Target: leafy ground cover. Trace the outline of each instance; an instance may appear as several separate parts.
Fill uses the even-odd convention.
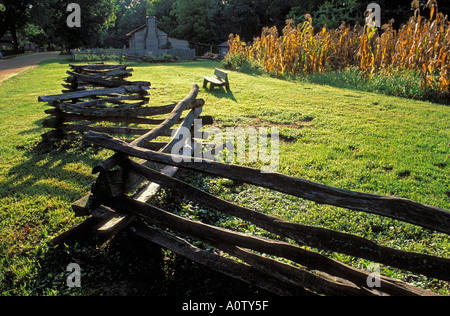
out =
[[[12,78],[0,85],[0,291],[4,295],[90,295],[109,294],[186,295],[260,293],[255,289],[215,274],[170,253],[142,242],[126,232],[104,246],[82,244],[54,249],[48,246],[47,241],[81,221],[73,217],[70,204],[87,193],[95,178],[91,174],[92,167],[112,153],[75,141],[50,146],[40,143],[40,135],[47,131],[41,127],[46,105],[37,102],[37,96],[59,93],[69,61],[62,57],[44,62],[39,67]],[[444,105],[303,82],[292,82],[261,75],[254,75],[229,71],[232,92],[201,90],[200,95],[207,102],[203,114],[214,116],[217,127],[276,126],[280,128],[280,172],[336,187],[365,192],[403,197],[450,210],[450,108]],[[450,244],[448,236],[386,218],[320,205],[300,199],[228,180],[206,177],[185,172],[184,179],[223,198],[288,220],[352,233],[391,247],[450,258]],[[150,103],[162,105],[176,102],[185,97],[194,83],[201,85],[203,76],[212,74],[218,62],[198,61],[167,64],[129,64],[134,70],[133,80],[148,80],[152,82]],[[194,218],[261,235],[268,234],[244,222],[205,210],[172,195],[170,191],[163,191],[154,201],[169,210]],[[450,284],[382,266],[380,272],[448,296]],[[82,288],[73,290],[66,287],[66,266],[76,261],[82,266]],[[341,255],[323,252],[334,258],[365,270],[370,262]]]

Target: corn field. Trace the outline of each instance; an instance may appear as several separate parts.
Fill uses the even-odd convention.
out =
[[[437,11],[435,1],[430,1],[430,15],[429,19],[424,18],[417,9],[409,21],[398,30],[392,28],[393,21],[383,26],[381,30],[367,26],[361,27],[351,27],[343,23],[339,28],[332,30],[322,28],[319,32],[315,32],[311,16],[307,14],[305,23],[295,26],[290,20],[280,36],[276,27],[263,29],[261,37],[255,38],[252,45],[248,45],[240,39],[239,35],[230,35],[230,49],[226,58],[232,58],[247,61],[261,68],[266,72],[277,76],[288,75],[307,74],[337,70],[352,66],[359,68],[362,73],[370,78],[375,73],[381,71],[388,72],[402,70],[414,71],[420,75],[421,81],[420,88],[426,87],[441,94],[448,95],[450,91],[450,23],[448,17]]]

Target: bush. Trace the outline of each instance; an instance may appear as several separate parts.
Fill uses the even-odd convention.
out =
[[[239,71],[244,73],[261,74],[265,72],[262,67],[257,64],[250,59],[246,57],[242,54],[235,54],[237,55],[228,54],[222,62],[221,62],[224,69],[230,70],[234,70]]]

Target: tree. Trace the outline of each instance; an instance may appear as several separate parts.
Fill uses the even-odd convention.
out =
[[[51,26],[54,32],[55,39],[59,45],[66,49],[82,47],[87,47],[102,46],[101,39],[103,32],[112,26],[116,17],[114,13],[114,0],[76,0],[81,8],[81,28],[75,27],[71,28],[67,25],[66,20],[68,13],[66,12],[67,2],[63,0],[53,0],[55,7],[50,18],[52,22]]]
[[[173,14],[176,18],[177,24],[172,35],[183,39],[187,39],[194,42],[199,42],[208,43],[214,40],[214,34],[211,33],[210,22],[208,19],[208,12],[209,0],[177,0],[173,6]]]
[[[173,33],[177,26],[177,19],[173,11],[176,0],[149,0],[149,7],[147,10],[147,15],[152,16],[156,16],[158,25],[158,27],[169,33]]]
[[[319,6],[318,10],[314,13],[313,18],[314,26],[319,27],[326,27],[330,29],[334,29],[338,27],[344,22],[348,24],[353,25],[357,24],[362,25],[364,24],[364,13],[366,7],[362,7],[361,3],[356,0],[347,0],[344,2],[341,0],[326,0],[323,4]]]
[[[145,23],[145,19],[150,6],[149,4],[149,0],[142,1],[128,0],[114,0],[111,8],[115,17],[114,24],[106,29],[101,41],[102,46],[109,47],[122,48],[125,43],[127,43],[127,39],[126,34]]]
[[[305,14],[313,14],[318,8],[321,5],[326,1],[324,0],[294,0],[292,4],[292,6],[289,12],[286,17],[286,19],[293,19],[295,24],[299,24],[303,23],[306,19],[305,18]]]
[[[251,41],[256,36],[260,35],[262,27],[264,26],[261,22],[260,11],[261,7],[260,6],[261,2],[252,0],[227,0],[224,9],[224,16],[226,16],[227,22],[226,27],[229,29],[230,33],[238,34],[247,41]]]
[[[58,8],[57,4],[60,0],[45,0],[47,1],[31,0],[30,5],[28,20],[22,30],[22,39],[35,43],[42,48],[53,48],[58,42],[56,31],[55,22],[56,21],[63,18],[63,12],[58,12],[57,8]]]
[[[19,51],[18,33],[21,28],[25,25],[27,21],[29,16],[30,2],[29,0],[0,0],[2,10],[0,10],[0,37],[3,37],[8,31],[11,35],[13,40],[13,48],[16,53]]]
[[[286,18],[293,6],[293,0],[261,0],[259,7],[261,8],[259,13],[262,25],[265,26],[275,26],[279,29],[281,29],[285,26],[286,22]],[[305,7],[305,1],[302,1],[302,6]]]
[[[208,15],[207,17],[210,22],[210,28],[213,35],[213,40],[210,42],[213,44],[220,44],[227,40],[230,33],[229,29],[227,27],[227,16],[224,15],[224,10],[225,6],[222,0],[210,0],[208,8]]]
[[[12,9],[8,9],[10,5],[5,5],[6,9],[5,12],[0,12],[0,26],[7,25],[11,28],[14,24],[17,32],[22,33],[26,40],[33,41],[39,45],[45,47],[59,46],[67,49],[85,46],[92,46],[101,45],[101,38],[104,31],[112,26],[115,18],[114,11],[114,0],[79,0],[75,1],[81,6],[81,28],[70,28],[67,24],[67,17],[70,12],[66,12],[68,1],[62,0],[48,0],[44,1],[38,0],[0,0],[4,3],[13,2],[16,8],[21,7],[15,11],[20,11],[20,18],[15,18],[15,24],[7,20],[4,24],[4,18],[1,14],[6,13],[7,19],[11,19],[11,15]],[[4,34],[1,27],[0,28],[0,35]]]

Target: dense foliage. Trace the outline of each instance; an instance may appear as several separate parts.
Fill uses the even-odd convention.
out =
[[[276,27],[282,30],[287,19],[292,19],[295,25],[305,23],[305,13],[310,13],[317,29],[325,26],[329,29],[335,29],[344,21],[351,25],[364,25],[364,11],[369,3],[376,2],[382,7],[382,24],[394,19],[393,27],[396,29],[408,21],[411,14],[411,0],[404,0],[395,2],[384,0],[345,1],[339,0],[89,0],[73,0],[81,6],[82,28],[69,29],[66,24],[68,0],[0,0],[0,38],[4,35],[11,35],[17,47],[20,42],[31,41],[43,48],[61,47],[65,48],[92,47],[107,47],[122,48],[127,42],[126,34],[143,24],[146,16],[155,15],[158,19],[158,26],[175,37],[188,40],[192,42],[216,45],[225,41],[230,33],[239,34],[243,40],[250,41],[260,34],[263,27]],[[439,10],[445,14],[450,12],[450,0],[439,0]],[[428,0],[417,1],[423,11]]]

